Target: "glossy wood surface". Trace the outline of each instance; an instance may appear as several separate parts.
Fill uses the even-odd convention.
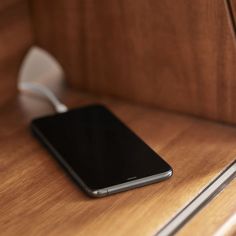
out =
[[[33,42],[33,38],[31,30],[31,25],[30,21],[29,8],[27,1],[19,0],[1,0],[0,3],[0,106],[16,95],[17,76],[18,76],[19,69],[25,54],[32,44]]]
[[[177,5],[175,0],[158,1],[154,0],[103,0],[99,1],[93,0],[54,0],[50,1],[42,0],[34,0],[32,4],[32,10],[34,18],[34,29],[38,44],[53,53],[65,68],[70,83],[80,89],[102,94],[108,94],[134,101],[165,108],[194,114],[200,116],[227,122],[236,122],[235,90],[236,84],[235,76],[236,72],[236,43],[234,33],[232,29],[232,20],[229,16],[226,1],[218,0],[179,0]]]
[[[211,202],[210,202],[208,206],[201,211],[176,235],[179,236],[187,236],[192,235],[193,231],[195,236],[209,235],[222,236],[236,236],[236,203],[235,205],[236,199],[236,179],[228,186]]]
[[[68,89],[64,90],[59,86],[53,86],[54,90],[59,91],[62,100],[71,107],[76,107],[95,102],[101,102],[107,106],[149,145],[165,159],[174,168],[174,175],[170,180],[100,199],[92,199],[86,196],[71,181],[43,147],[30,135],[29,124],[31,118],[53,113],[51,106],[44,100],[38,97],[23,95],[19,96],[16,101],[0,110],[0,180],[0,230],[2,235],[10,236],[21,235],[100,235],[133,235],[137,236],[152,235],[156,232],[208,184],[224,168],[235,159],[236,149],[236,131],[235,127],[210,122],[186,116],[135,105],[104,97],[97,98]],[[222,211],[222,223],[225,215],[229,215],[229,211]]]

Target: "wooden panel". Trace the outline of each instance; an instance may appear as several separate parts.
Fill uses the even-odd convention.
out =
[[[229,236],[236,236],[236,206],[235,202],[236,198],[236,179],[221,193],[205,208],[200,212],[191,220],[189,224],[184,227],[176,236],[188,236],[195,232],[195,236],[209,235],[222,236],[220,235]]]
[[[98,98],[80,94],[73,90],[62,90],[61,99],[71,107],[75,107],[94,102],[100,102],[105,104],[147,143],[157,152],[161,154],[172,166],[174,170],[174,175],[170,180],[101,199],[91,199],[84,195],[70,180],[42,146],[31,136],[28,127],[31,118],[45,114],[49,114],[53,111],[46,101],[37,97],[25,95],[20,96],[16,102],[0,110],[0,170],[0,207],[1,211],[0,218],[0,233],[7,236],[24,235],[112,235],[132,235],[139,236],[152,235],[158,230],[196,195],[224,168],[235,159],[236,151],[236,128],[176,114],[130,104],[107,98]],[[52,89],[57,89],[52,83]]]
[[[0,106],[11,98],[16,95],[16,88],[18,72],[20,65],[25,54],[31,45],[33,40],[31,30],[28,6],[26,1],[19,0],[11,1],[7,1],[5,0],[0,2],[0,95]]]
[[[229,4],[229,6],[232,10],[232,12],[234,15],[234,19],[233,19],[236,23],[236,0],[227,0]]]
[[[225,1],[219,0],[179,0],[177,5],[175,0],[158,1],[154,0],[113,0],[103,0],[99,1],[93,0],[55,0],[51,1],[41,0],[33,0],[33,6],[35,28],[38,44],[53,53],[60,61],[67,73],[70,83],[79,88],[102,94],[109,94],[132,100],[170,109],[194,114],[200,116],[228,122],[236,123],[236,95],[235,91],[236,83],[235,77],[236,69],[236,53],[235,42],[230,19]]]
[[[229,11],[229,14],[231,18],[232,24],[232,30],[234,34],[235,38],[236,41],[236,0],[227,0],[228,7]]]
[[[21,3],[26,0],[1,0],[0,5],[0,11],[6,11],[6,9],[15,5],[17,5],[15,4],[21,2]]]

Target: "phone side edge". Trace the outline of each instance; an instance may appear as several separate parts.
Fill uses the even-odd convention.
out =
[[[117,185],[106,188],[109,195],[125,191],[141,187],[151,184],[157,183],[161,181],[169,179],[173,174],[173,171],[171,167],[170,170],[167,171],[159,174],[154,175],[139,179],[131,181]]]

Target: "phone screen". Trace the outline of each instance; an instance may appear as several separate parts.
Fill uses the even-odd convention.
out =
[[[170,171],[171,167],[156,153],[147,145],[133,132],[127,127],[113,114],[106,108],[100,105],[94,105],[72,110],[67,112],[54,115],[33,120],[32,125],[33,130],[41,140],[53,151],[54,155],[59,156],[79,177],[90,189],[100,189],[151,176]]]

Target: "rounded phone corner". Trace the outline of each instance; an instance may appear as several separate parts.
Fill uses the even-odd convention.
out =
[[[170,170],[167,171],[167,178],[169,178],[173,176],[173,169],[171,167]]]
[[[96,190],[88,190],[87,193],[88,193],[90,197],[97,198],[104,197],[108,195],[108,190],[106,189],[100,189]]]

